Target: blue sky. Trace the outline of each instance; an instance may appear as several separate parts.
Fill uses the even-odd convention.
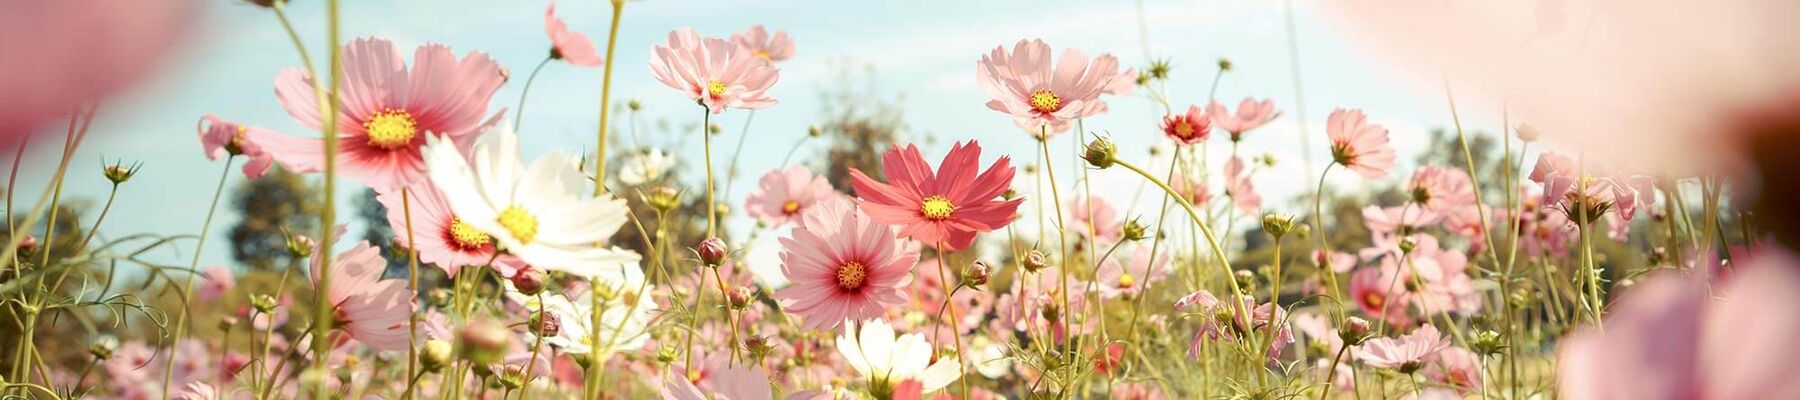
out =
[[[756,114],[731,203],[738,206],[758,175],[779,162],[781,155],[820,115],[819,91],[837,83],[834,65],[868,66],[881,96],[901,99],[909,141],[935,137],[926,157],[936,160],[953,140],[982,140],[986,160],[1009,154],[1021,164],[1036,160],[1036,143],[1013,127],[1008,118],[984,107],[987,98],[975,80],[975,63],[985,51],[1026,38],[1042,38],[1056,48],[1077,47],[1089,53],[1113,53],[1130,65],[1144,65],[1152,58],[1171,58],[1175,66],[1169,89],[1177,107],[1204,102],[1217,58],[1230,58],[1237,68],[1219,84],[1218,98],[1231,104],[1246,96],[1273,98],[1286,115],[1245,140],[1245,154],[1273,154],[1280,162],[1255,178],[1272,211],[1303,213],[1286,199],[1309,190],[1318,177],[1307,174],[1301,159],[1309,151],[1318,163],[1328,159],[1322,126],[1333,107],[1362,107],[1373,121],[1388,126],[1404,160],[1421,148],[1428,128],[1449,125],[1449,111],[1434,77],[1414,81],[1390,71],[1302,2],[1295,11],[1312,148],[1303,150],[1281,2],[1243,0],[1142,2],[1142,26],[1137,3],[1124,1],[841,2],[644,0],[627,3],[614,71],[616,101],[641,100],[644,120],[694,121],[699,114],[691,102],[651,78],[647,66],[650,49],[675,27],[693,26],[703,35],[724,37],[758,23],[794,36],[798,55],[780,64],[782,74],[772,93],[782,103]],[[273,97],[272,82],[278,70],[300,64],[272,12],[243,3],[213,0],[196,26],[195,36],[148,82],[103,106],[88,144],[76,155],[65,197],[102,201],[109,185],[97,172],[101,158],[143,161],[144,171],[121,191],[121,201],[101,231],[104,238],[132,233],[191,234],[198,232],[220,163],[205,160],[194,133],[195,120],[207,113],[296,135],[314,135],[287,116]],[[513,72],[513,80],[493,98],[493,109],[515,106],[524,77],[549,49],[542,25],[544,1],[408,0],[361,0],[344,2],[344,37],[388,37],[407,49],[425,42],[445,43],[459,53],[485,51]],[[578,153],[593,147],[602,71],[553,63],[537,78],[520,135],[528,158],[551,151]],[[1111,133],[1130,159],[1147,160],[1147,148],[1160,137],[1154,126],[1163,109],[1144,96],[1110,99],[1111,112],[1085,122],[1090,131]],[[602,45],[611,7],[602,1],[563,1],[557,14]],[[314,54],[324,54],[322,1],[300,0],[289,10]],[[33,195],[53,171],[56,148],[41,139],[28,156],[18,187]],[[1118,203],[1129,202],[1140,184],[1121,170],[1095,172],[1093,190]],[[202,266],[231,264],[224,233],[238,216],[223,209],[203,257]],[[1472,99],[1463,104],[1465,125],[1490,131],[1500,124],[1498,108]],[[700,159],[698,141],[671,137],[646,137],[651,144],[692,143],[669,149],[691,164]],[[725,145],[734,142],[747,114],[734,110],[714,120],[726,128]],[[1361,190],[1367,183],[1348,174],[1334,174],[1333,190]],[[352,183],[340,190],[342,210],[362,187]],[[1052,138],[1055,154],[1069,154],[1067,135]],[[1056,165],[1066,187],[1073,181],[1066,157]],[[1389,180],[1410,171],[1404,164]],[[190,252],[168,260],[185,262]]]

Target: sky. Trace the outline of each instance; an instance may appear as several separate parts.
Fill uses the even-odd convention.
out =
[[[844,66],[868,71],[874,94],[898,102],[908,128],[901,141],[918,143],[935,164],[953,141],[980,140],[985,163],[1010,155],[1017,166],[1037,161],[1037,143],[1013,126],[1009,117],[984,107],[988,97],[976,81],[975,64],[988,50],[1039,37],[1056,49],[1077,48],[1089,54],[1112,53],[1128,65],[1141,67],[1153,59],[1170,59],[1174,67],[1167,89],[1176,108],[1205,103],[1220,57],[1235,65],[1219,82],[1215,98],[1233,106],[1245,96],[1273,99],[1284,114],[1271,125],[1248,134],[1240,150],[1245,155],[1271,154],[1278,162],[1254,177],[1268,211],[1301,214],[1311,207],[1289,201],[1317,184],[1316,172],[1329,158],[1323,123],[1333,108],[1359,108],[1388,129],[1404,163],[1381,184],[1399,181],[1433,127],[1450,127],[1450,113],[1439,78],[1403,75],[1392,70],[1304,2],[1292,4],[1305,112],[1300,111],[1283,2],[1242,0],[886,2],[640,0],[626,3],[615,59],[613,100],[642,102],[642,121],[670,120],[680,126],[697,121],[700,111],[679,93],[658,83],[647,70],[651,49],[676,28],[690,25],[706,36],[726,37],[756,24],[787,32],[797,41],[797,55],[779,64],[781,75],[771,92],[781,103],[755,114],[741,160],[743,172],[724,201],[740,209],[744,195],[821,116],[820,92],[838,84]],[[206,161],[195,133],[195,121],[208,114],[293,135],[317,136],[286,115],[273,95],[273,79],[281,69],[299,66],[300,60],[272,12],[243,2],[211,0],[194,25],[192,39],[155,70],[152,79],[102,105],[88,142],[76,153],[64,196],[98,206],[110,185],[98,172],[103,159],[144,163],[142,172],[121,189],[120,200],[101,229],[102,238],[138,233],[198,234],[222,162]],[[412,0],[361,0],[343,2],[343,37],[387,37],[405,50],[426,42],[447,44],[459,54],[475,51],[489,54],[511,72],[512,80],[494,96],[489,111],[516,107],[525,75],[545,56],[550,44],[543,30],[544,1]],[[591,151],[598,120],[602,71],[553,62],[536,78],[519,135],[527,159],[554,151],[575,154]],[[1109,113],[1083,121],[1088,131],[1117,139],[1125,159],[1150,164],[1148,148],[1163,141],[1155,125],[1165,111],[1142,92],[1108,99]],[[1155,207],[1137,179],[1118,168],[1089,173],[1093,191],[1139,215]],[[603,47],[611,7],[603,1],[566,1],[557,5],[558,16]],[[54,170],[58,147],[41,140],[27,153],[18,192],[36,194]],[[313,55],[326,52],[322,1],[299,0],[288,10]],[[233,265],[225,234],[239,217],[223,203],[200,265]],[[646,144],[667,149],[692,166],[702,158],[695,131],[644,136]],[[1464,126],[1493,132],[1501,125],[1497,106],[1471,98],[1461,106]],[[1060,183],[1069,189],[1080,172],[1070,168],[1071,134],[1051,138]],[[750,115],[734,109],[713,120],[728,132],[717,145],[734,144]],[[1371,183],[1340,170],[1328,181],[1332,191],[1366,191]],[[362,186],[341,179],[339,210],[350,210]],[[1208,148],[1214,169],[1226,158],[1223,139]],[[193,252],[191,241],[165,261],[185,263]],[[751,226],[740,216],[730,228],[741,234]],[[771,252],[764,246],[752,255],[753,265]],[[1020,175],[1016,188],[1038,178]],[[804,147],[797,160],[814,154]],[[232,185],[245,178],[233,172]]]

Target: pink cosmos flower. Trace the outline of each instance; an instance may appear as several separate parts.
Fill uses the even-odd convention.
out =
[[[666,44],[655,46],[650,63],[651,72],[662,83],[685,94],[715,114],[723,113],[727,108],[750,109],[762,109],[776,104],[776,100],[768,95],[767,90],[778,80],[778,70],[765,60],[723,39],[702,37],[691,28],[683,27],[671,32]]]
[[[266,128],[236,124],[210,114],[201,118],[199,135],[209,160],[214,160],[231,155],[244,155],[248,161],[241,167],[244,174],[251,179],[257,179],[264,175],[273,165],[273,157],[260,146],[249,138],[254,130],[258,136],[274,133]]]
[[[1209,137],[1212,126],[1211,118],[1198,106],[1191,106],[1185,114],[1173,114],[1165,116],[1158,127],[1169,138],[1178,144],[1187,145],[1203,142]]]
[[[1242,158],[1235,157],[1226,162],[1224,169],[1224,174],[1227,180],[1225,191],[1227,196],[1229,196],[1238,210],[1243,213],[1254,213],[1260,208],[1262,200],[1250,179],[1251,175],[1246,169]]]
[[[1396,153],[1389,143],[1387,129],[1378,124],[1368,123],[1361,109],[1346,109],[1340,108],[1333,111],[1328,117],[1327,134],[1332,143],[1331,150],[1335,163],[1346,167],[1370,179],[1380,178],[1395,164]]]
[[[1270,361],[1277,359],[1285,348],[1295,341],[1286,310],[1271,303],[1256,304],[1253,296],[1236,296],[1240,304],[1234,305],[1218,299],[1206,290],[1200,290],[1183,297],[1175,303],[1177,309],[1199,308],[1195,313],[1206,317],[1190,341],[1188,352],[1190,358],[1199,357],[1206,341],[1238,341],[1242,332],[1250,332],[1253,337],[1267,337],[1271,328],[1275,329],[1273,342],[1268,343],[1267,353]]]
[[[1149,284],[1165,279],[1169,273],[1170,255],[1168,249],[1161,249],[1154,262],[1151,262],[1151,246],[1140,245],[1123,261],[1116,256],[1103,261],[1097,273],[1096,280],[1102,298],[1111,299],[1123,296],[1135,296],[1143,292]]]
[[[1583,163],[1557,153],[1545,153],[1540,156],[1529,177],[1531,181],[1543,185],[1542,204],[1561,210],[1569,221],[1579,221],[1583,212],[1589,221],[1597,221],[1609,212],[1615,212],[1628,223],[1636,213],[1636,209],[1654,204],[1655,195],[1654,181],[1650,177],[1619,172],[1599,163]]]
[[[1349,294],[1360,311],[1367,315],[1384,320],[1391,325],[1400,326],[1409,326],[1414,322],[1406,309],[1404,294],[1397,280],[1377,268],[1363,268],[1352,273],[1349,284]]]
[[[916,146],[895,147],[884,154],[883,168],[889,183],[875,181],[859,170],[851,169],[852,183],[865,213],[875,222],[901,226],[900,234],[934,247],[940,246],[947,251],[961,250],[972,244],[977,233],[1003,228],[1016,217],[1016,209],[1024,199],[996,200],[1010,186],[1014,173],[1009,157],[1002,156],[985,171],[980,171],[979,164],[981,148],[976,141],[956,143],[945,157],[934,175]]]
[[[443,135],[463,149],[470,148],[481,133],[498,122],[504,111],[483,120],[490,98],[507,79],[498,64],[481,52],[474,52],[459,61],[447,45],[423,44],[414,53],[414,64],[409,71],[396,45],[386,39],[361,38],[344,45],[344,80],[338,99],[342,104],[338,115],[339,171],[380,191],[428,181],[421,151],[428,136]],[[294,137],[252,130],[249,137],[289,170],[298,173],[320,172],[324,166],[322,139]],[[284,69],[276,81],[276,95],[289,115],[308,127],[319,129],[325,119],[313,92],[314,79],[301,68]]]
[[[1228,112],[1224,105],[1216,101],[1209,104],[1206,111],[1214,125],[1229,133],[1230,138],[1233,142],[1240,141],[1244,133],[1262,126],[1281,115],[1281,111],[1275,109],[1273,101],[1269,99],[1258,101],[1250,97],[1245,97],[1240,103],[1235,113]]]
[[[1347,253],[1334,251],[1327,253],[1322,250],[1315,250],[1312,254],[1312,259],[1316,265],[1322,268],[1328,266],[1331,271],[1335,273],[1341,273],[1348,272],[1356,266],[1357,262],[1357,256]]]
[[[401,190],[382,191],[376,198],[387,210],[387,219],[394,232],[397,240],[419,253],[419,261],[437,266],[453,278],[462,267],[483,265],[494,258],[495,247],[493,238],[474,227],[457,218],[448,201],[435,185],[420,184],[410,188],[410,205],[403,204]],[[407,206],[412,210],[411,226],[417,243],[407,243],[407,221],[405,213]],[[508,257],[506,266],[514,266],[521,263]],[[502,264],[501,260],[496,260],[496,264]]]
[[[408,344],[407,320],[413,311],[413,294],[407,289],[405,279],[381,279],[387,263],[380,254],[380,248],[370,246],[368,242],[362,242],[353,248],[340,254],[333,262],[327,300],[332,307],[336,320],[334,327],[347,335],[346,339],[353,339],[378,350],[403,351]],[[310,277],[316,287],[320,273],[320,257],[314,256]]]
[[[791,58],[795,51],[795,45],[793,41],[785,31],[778,31],[771,37],[764,27],[759,24],[751,26],[747,31],[732,35],[731,41],[743,51],[748,51],[752,56],[772,62],[778,62]]]
[[[711,377],[712,385],[711,396],[697,387],[685,377],[680,376],[673,371],[664,374],[662,392],[664,399],[671,400],[767,400],[772,398],[769,382],[771,382],[769,374],[759,367],[740,365],[721,365],[714,369]]]
[[[206,269],[202,272],[205,279],[195,293],[198,298],[209,301],[217,299],[227,293],[234,287],[236,282],[233,274],[227,267],[221,266],[214,266]]]
[[[1442,222],[1445,230],[1453,234],[1467,238],[1471,240],[1471,246],[1481,246],[1486,233],[1483,228],[1492,228],[1489,217],[1495,213],[1489,212],[1490,208],[1472,203],[1468,203],[1445,211]],[[1471,251],[1480,251],[1480,248],[1476,248]]]
[[[1395,369],[1406,373],[1410,373],[1420,368],[1434,355],[1451,345],[1449,339],[1438,331],[1433,324],[1426,324],[1399,338],[1380,337],[1370,340],[1352,350],[1356,358],[1375,368]]]
[[[1408,184],[1408,190],[1412,202],[1422,205],[1426,208],[1441,213],[1446,213],[1459,207],[1476,204],[1476,194],[1467,174],[1462,171],[1436,166],[1425,166],[1417,169]]]
[[[1079,235],[1099,243],[1115,243],[1121,238],[1123,226],[1116,209],[1104,199],[1084,196],[1077,198],[1068,205],[1067,216],[1071,225],[1070,229]]]
[[[1461,347],[1451,346],[1440,351],[1425,367],[1424,374],[1432,380],[1455,388],[1460,391],[1467,393],[1483,389],[1482,363],[1481,358],[1471,351]]]
[[[823,201],[836,199],[844,197],[834,190],[824,175],[814,175],[806,166],[796,165],[783,170],[772,170],[761,178],[758,189],[747,196],[745,202],[745,213],[771,227],[778,227],[795,220],[814,205]]]
[[[6,89],[0,96],[0,148],[11,149],[43,123],[124,88],[156,70],[155,65],[194,23],[202,2],[189,0],[150,0],[106,2],[76,1],[8,2],[0,6],[0,54],[8,55],[0,63],[0,88]],[[12,157],[12,150],[7,150],[2,157]]]
[[[878,223],[846,201],[832,201],[817,205],[806,214],[806,221],[792,231],[791,237],[781,239],[782,272],[791,284],[775,293],[774,297],[783,301],[786,310],[802,317],[807,328],[829,331],[845,321],[854,321],[880,317],[887,307],[904,303],[908,299],[901,289],[911,282],[909,271],[918,261],[918,253],[905,248],[890,227]]]
[[[197,380],[187,384],[174,398],[180,400],[223,400],[216,388],[206,382]]]
[[[548,6],[545,12],[545,29],[552,42],[552,52],[550,57],[554,59],[561,59],[572,65],[594,67],[602,66],[603,61],[592,41],[584,35],[571,31],[563,21],[555,17],[555,4],[553,0]]]
[[[1202,174],[1194,173],[1186,173],[1178,169],[1168,183],[1175,192],[1182,196],[1197,208],[1203,208],[1210,202],[1212,195]]]
[[[1004,46],[997,46],[977,63],[977,79],[992,99],[986,104],[990,109],[1011,115],[1020,126],[1035,128],[1046,136],[1067,130],[1072,121],[1097,115],[1107,110],[1106,104],[1099,99],[1100,94],[1129,95],[1135,88],[1136,70],[1128,68],[1120,72],[1118,59],[1109,54],[1103,54],[1090,61],[1086,54],[1076,49],[1066,49],[1052,65],[1050,46],[1038,39],[1019,41],[1009,53]]]
[[[1429,226],[1437,224],[1443,217],[1439,214],[1417,205],[1407,205],[1392,207],[1381,207],[1372,205],[1364,208],[1363,213],[1365,225],[1374,236],[1402,235],[1409,235]]]

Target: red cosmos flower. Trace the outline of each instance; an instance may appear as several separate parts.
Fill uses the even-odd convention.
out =
[[[1164,117],[1158,127],[1171,139],[1180,145],[1189,145],[1205,141],[1210,135],[1212,120],[1207,112],[1203,111],[1199,106],[1191,106],[1185,114],[1172,114]]]
[[[896,147],[884,154],[884,172],[890,183],[876,181],[857,169],[851,169],[852,184],[865,212],[876,222],[900,226],[902,235],[932,246],[940,246],[951,251],[963,249],[973,243],[976,234],[997,229],[1011,222],[1022,199],[996,200],[1009,186],[1014,174],[1009,157],[1002,156],[985,171],[979,171],[980,145],[974,141],[956,143],[934,174],[916,146]]]

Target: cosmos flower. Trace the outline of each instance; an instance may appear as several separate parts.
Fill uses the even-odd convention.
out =
[[[275,158],[250,138],[252,130],[258,131],[257,135],[274,134],[266,128],[238,124],[226,121],[214,115],[202,116],[199,126],[199,135],[204,149],[209,160],[217,160],[222,157],[241,155],[246,157],[247,161],[242,167],[243,174],[250,179],[261,178],[272,166]]]
[[[426,181],[426,164],[420,155],[429,137],[442,137],[464,150],[483,132],[498,122],[504,110],[483,121],[490,99],[506,79],[501,67],[484,53],[474,52],[459,61],[446,45],[428,44],[419,47],[414,53],[414,64],[409,71],[396,45],[385,39],[356,39],[343,46],[344,69],[337,130],[339,145],[338,172],[378,190],[397,188]],[[323,171],[324,161],[322,139],[294,137],[251,129],[248,136],[291,172],[310,173]],[[276,95],[288,114],[309,128],[320,129],[325,119],[313,91],[314,79],[301,68],[284,69],[276,81]]]
[[[1118,256],[1110,257],[1103,261],[1097,273],[1096,280],[1102,298],[1109,299],[1125,296],[1135,296],[1143,291],[1149,285],[1167,277],[1170,270],[1170,249],[1164,248],[1156,255],[1155,262],[1151,263],[1152,246],[1139,245],[1125,258],[1121,261]]]
[[[1253,183],[1250,179],[1251,175],[1246,169],[1244,160],[1239,157],[1234,157],[1225,164],[1223,172],[1227,180],[1225,191],[1240,212],[1253,215],[1260,207],[1263,199],[1257,192]]]
[[[933,362],[935,351],[921,334],[897,335],[891,326],[878,318],[859,324],[851,322],[845,324],[844,334],[837,337],[836,344],[847,363],[869,382],[879,392],[887,392],[879,388],[889,388],[908,380],[917,380],[922,386],[922,393],[930,393],[941,389],[961,378],[963,370],[960,360],[953,357],[939,357]]]
[[[174,398],[181,400],[223,400],[216,388],[209,384],[203,381],[196,380],[187,384]]]
[[[1541,204],[1561,211],[1568,220],[1578,222],[1584,217],[1589,221],[1599,221],[1605,214],[1615,213],[1627,223],[1636,215],[1636,210],[1653,204],[1655,197],[1654,180],[1647,176],[1631,174],[1615,170],[1606,165],[1595,162],[1582,162],[1557,153],[1543,153],[1539,158],[1529,176],[1530,181],[1543,185]]]
[[[1209,137],[1212,126],[1211,118],[1198,106],[1191,106],[1185,114],[1173,114],[1165,116],[1158,126],[1168,138],[1182,145],[1189,145],[1205,141]]]
[[[1185,198],[1192,205],[1197,208],[1205,208],[1211,199],[1212,195],[1203,174],[1185,172],[1181,169],[1177,169],[1177,171],[1168,183],[1177,193]]]
[[[667,151],[656,148],[649,148],[640,152],[636,152],[624,162],[619,171],[618,178],[621,183],[634,186],[657,181],[661,179],[673,169],[676,160]]]
[[[861,200],[862,209],[875,222],[901,226],[900,234],[933,247],[942,246],[945,251],[961,250],[972,244],[976,234],[1002,228],[1016,218],[1016,209],[1023,199],[995,200],[1010,187],[1014,173],[1009,157],[1002,156],[985,171],[979,169],[981,147],[976,141],[955,143],[934,174],[916,146],[895,147],[884,154],[883,168],[889,183],[876,181],[857,169],[851,169],[852,185]]]
[[[517,137],[509,131],[495,131],[481,137],[474,147],[472,160],[466,157],[449,138],[433,138],[425,148],[424,161],[428,165],[431,179],[450,205],[453,215],[493,239],[497,247],[531,265],[584,277],[609,278],[623,274],[622,270],[634,267],[641,257],[633,252],[615,247],[599,247],[626,222],[624,201],[605,195],[594,198],[583,198],[592,182],[581,173],[575,160],[557,152],[544,155],[527,166],[519,159]]]
[[[1127,96],[1135,89],[1136,71],[1130,68],[1120,71],[1118,59],[1108,53],[1091,59],[1078,49],[1067,49],[1052,63],[1050,46],[1039,40],[1019,40],[1010,53],[1004,46],[997,46],[977,63],[977,79],[991,99],[987,104],[988,108],[1013,116],[1017,124],[1050,134],[1067,130],[1073,121],[1097,115],[1107,110],[1107,105],[1098,98],[1102,94]]]
[[[448,201],[435,185],[416,185],[410,188],[410,204],[402,204],[401,190],[392,190],[379,193],[376,198],[387,210],[387,218],[397,241],[418,252],[419,261],[437,266],[453,278],[463,266],[479,266],[494,258],[495,248],[493,238],[465,220],[458,218]],[[408,207],[412,212],[411,226],[418,243],[408,243],[406,211]]]
[[[404,351],[408,345],[407,321],[413,310],[414,293],[408,290],[404,279],[381,279],[387,264],[380,254],[380,248],[371,246],[365,241],[335,257],[330,270],[331,277],[326,299],[336,319],[334,328],[343,332],[347,339],[358,341],[378,350]],[[321,257],[314,255],[309,277],[317,287],[321,274]]]
[[[714,114],[722,113],[728,108],[754,110],[769,107],[777,102],[765,92],[778,80],[778,71],[770,62],[725,40],[716,38],[703,38],[691,28],[683,27],[671,32],[666,44],[655,46],[650,63],[651,72],[658,80],[701,104]]]
[[[237,282],[234,275],[229,268],[222,266],[214,266],[206,269],[202,272],[205,279],[200,287],[196,289],[196,296],[201,299],[209,301],[217,299],[225,294],[230,292]]]
[[[1099,243],[1117,243],[1121,237],[1123,226],[1119,218],[1117,210],[1108,202],[1100,198],[1084,196],[1075,199],[1068,205],[1067,216],[1072,230],[1077,234]]]
[[[771,170],[760,179],[758,189],[747,196],[745,202],[745,213],[770,227],[778,227],[795,220],[818,203],[843,197],[831,185],[824,175],[815,175],[804,165],[795,165],[783,170]]]
[[[664,400],[767,400],[772,398],[770,387],[771,378],[761,367],[741,365],[724,365],[715,368],[711,377],[713,389],[709,396],[685,377],[671,371],[664,374],[662,393]]]
[[[1391,235],[1409,235],[1441,221],[1443,216],[1426,208],[1416,205],[1407,205],[1391,207],[1383,207],[1371,205],[1364,208],[1362,212],[1364,223],[1371,233],[1376,236]]]
[[[201,25],[192,21],[201,15],[202,2],[190,0],[149,0],[114,2],[14,2],[0,8],[0,54],[7,54],[7,60],[0,63],[0,87],[7,88],[0,96],[0,148],[11,149],[45,122],[125,88],[157,70],[154,66],[182,39],[190,28]],[[3,157],[12,158],[9,150]]]
[[[1375,368],[1395,369],[1407,373],[1415,371],[1438,352],[1450,346],[1450,340],[1430,324],[1424,324],[1411,332],[1398,338],[1383,337],[1372,339],[1352,349],[1356,358]]]
[[[1408,182],[1408,191],[1411,201],[1439,213],[1447,213],[1460,207],[1476,204],[1476,195],[1467,173],[1438,166],[1425,166],[1419,168]]]
[[[620,275],[600,280],[600,316],[599,337],[593,337],[594,291],[586,288],[566,294],[545,292],[538,296],[525,296],[508,282],[506,298],[534,313],[546,313],[555,315],[559,328],[556,335],[545,336],[544,343],[568,354],[592,354],[597,348],[603,358],[622,351],[636,350],[645,346],[650,337],[650,325],[658,305],[651,296],[656,286],[647,283],[641,269],[634,265],[622,270]],[[527,330],[525,337],[527,341],[536,340],[535,332]]]
[[[1271,303],[1256,304],[1252,296],[1236,296],[1240,304],[1234,305],[1218,299],[1208,291],[1203,289],[1179,298],[1174,307],[1183,310],[1198,308],[1191,312],[1205,317],[1200,328],[1191,338],[1188,351],[1189,358],[1199,357],[1204,343],[1209,340],[1220,341],[1234,341],[1242,339],[1241,334],[1249,331],[1254,337],[1267,337],[1272,326],[1279,325],[1274,332],[1274,340],[1268,343],[1267,352],[1270,361],[1274,361],[1294,339],[1286,310]]]
[[[545,12],[545,29],[552,42],[552,52],[550,57],[554,59],[562,59],[570,64],[579,66],[596,67],[601,66],[603,62],[592,41],[584,35],[571,31],[563,21],[555,17],[555,4],[553,0],[548,6]]]
[[[1483,388],[1482,364],[1481,357],[1469,350],[1461,347],[1451,346],[1440,351],[1425,367],[1424,374],[1433,380],[1450,386],[1465,393],[1477,391]]]
[[[1405,294],[1397,280],[1377,268],[1361,268],[1351,274],[1348,291],[1357,308],[1366,315],[1385,320],[1388,324],[1398,326],[1410,326],[1413,321],[1407,312],[1405,302]]]
[[[744,32],[731,35],[731,41],[742,51],[746,51],[755,57],[772,62],[779,62],[791,58],[795,51],[795,45],[793,41],[785,31],[776,31],[772,37],[761,24],[752,26]]]
[[[1235,142],[1242,140],[1242,135],[1251,130],[1261,127],[1279,116],[1281,112],[1275,109],[1273,101],[1269,99],[1258,101],[1249,97],[1242,100],[1234,113],[1228,111],[1223,104],[1216,101],[1209,104],[1206,109],[1207,114],[1214,126],[1229,133],[1230,139]]]
[[[806,221],[792,231],[791,237],[782,238],[781,267],[790,285],[775,292],[774,297],[783,301],[785,310],[801,316],[807,328],[830,330],[842,323],[880,317],[887,307],[906,303],[907,297],[901,289],[911,282],[910,270],[918,260],[918,252],[904,248],[890,227],[875,222],[847,201],[837,200],[818,204],[805,215]]]
[[[1373,179],[1383,177],[1395,163],[1396,153],[1389,143],[1387,129],[1378,124],[1368,123],[1361,109],[1346,109],[1340,108],[1335,110],[1328,116],[1327,133],[1331,143],[1331,150],[1334,162],[1360,174],[1366,178]]]

